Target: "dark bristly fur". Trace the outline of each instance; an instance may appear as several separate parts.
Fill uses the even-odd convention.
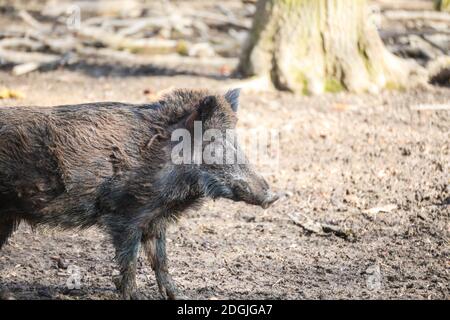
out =
[[[189,207],[200,204],[202,197],[223,197],[259,205],[266,206],[276,200],[265,181],[253,171],[249,165],[174,165],[171,160],[171,132],[178,128],[189,128],[193,120],[203,121],[203,129],[215,128],[223,131],[235,127],[239,92],[235,89],[222,96],[199,90],[175,90],[154,103],[147,105],[134,105],[118,103],[101,103],[61,106],[49,108],[0,108],[0,249],[23,219],[34,225],[46,225],[65,229],[98,226],[109,232],[116,250],[116,257],[121,269],[121,275],[115,281],[124,298],[136,298],[136,260],[142,244],[155,272],[161,294],[174,299],[178,293],[168,271],[165,247],[165,232],[167,223]]]

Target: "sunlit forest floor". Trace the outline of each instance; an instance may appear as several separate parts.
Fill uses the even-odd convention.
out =
[[[377,95],[361,95],[340,94],[317,97],[298,97],[288,93],[243,91],[238,125],[242,128],[263,127],[277,129],[280,133],[280,162],[265,171],[270,184],[285,195],[278,203],[266,210],[225,200],[210,202],[199,211],[187,213],[179,222],[170,227],[168,249],[172,275],[187,296],[200,299],[259,298],[289,299],[408,298],[428,299],[449,298],[449,144],[450,110],[422,110],[431,103],[438,109],[450,100],[450,89],[431,88],[407,92],[387,92]],[[108,240],[100,231],[93,229],[81,233],[31,229],[24,224],[0,253],[0,285],[2,290],[18,299],[119,299],[111,280],[118,267],[112,262],[113,250]],[[199,75],[182,73],[122,72],[119,76],[107,66],[92,65],[82,69],[31,73],[19,78],[0,71],[1,83],[25,94],[21,100],[2,100],[0,105],[52,105],[93,101],[120,101],[142,103],[150,101],[153,94],[170,87],[205,87],[220,90],[233,81],[203,73]],[[152,270],[144,258],[139,259],[138,283],[141,294],[148,299],[158,299],[159,295]],[[307,217],[316,224],[326,224],[343,231],[318,233],[308,230],[295,217]],[[74,274],[80,278],[80,290],[69,290],[66,285],[72,283]]]

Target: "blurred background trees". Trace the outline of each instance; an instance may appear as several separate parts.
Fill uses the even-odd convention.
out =
[[[414,85],[425,81],[424,72],[415,62],[407,62],[395,56],[386,49],[369,14],[367,2],[363,0],[259,0],[253,26],[239,65],[239,70],[246,76],[256,75],[270,78],[277,88],[303,93],[317,93],[341,91],[345,89],[356,92],[376,92],[383,88],[402,88]]]
[[[450,11],[450,0],[435,0],[435,4],[437,9],[443,11]]]
[[[179,73],[200,74],[227,79],[235,74],[257,80],[255,88],[264,89],[267,84],[273,84],[278,89],[307,94],[313,94],[348,90],[356,92],[376,92],[382,89],[398,89],[425,82],[449,86],[450,13],[446,10],[449,0],[259,0],[229,0],[225,1],[175,0],[158,1],[132,0],[128,1],[108,0],[81,1],[29,0],[0,0],[0,67],[20,76],[32,72],[50,70],[56,68],[84,68],[86,72],[102,74],[109,73]]]

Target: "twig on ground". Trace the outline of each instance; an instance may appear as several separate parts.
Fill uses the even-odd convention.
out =
[[[395,209],[397,209],[397,205],[393,204],[388,204],[390,205],[387,205],[376,207],[371,208],[363,211],[363,213],[370,214],[385,213],[389,213]]]
[[[355,236],[353,230],[345,230],[337,226],[319,222],[313,220],[305,215],[298,213],[293,214],[288,214],[289,218],[293,221],[294,224],[299,226],[310,232],[323,236],[330,235],[328,234],[333,234],[346,240],[351,241],[355,241]]]

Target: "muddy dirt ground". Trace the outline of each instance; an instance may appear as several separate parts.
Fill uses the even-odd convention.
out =
[[[187,296],[196,299],[396,299],[446,299],[450,298],[449,193],[450,112],[443,110],[416,110],[419,104],[442,104],[450,102],[450,89],[431,88],[408,92],[391,92],[360,96],[345,94],[305,97],[273,92],[262,93],[242,92],[239,127],[244,128],[262,126],[280,130],[280,162],[266,171],[266,176],[276,190],[285,192],[285,196],[275,205],[267,210],[225,200],[210,201],[199,211],[187,213],[178,223],[171,226],[168,236],[168,250],[172,275]],[[110,278],[118,271],[113,259],[113,249],[107,237],[96,229],[79,232],[63,232],[56,230],[33,230],[23,224],[0,253],[0,287],[17,299],[119,299]],[[32,73],[19,78],[13,77],[6,71],[0,71],[0,86],[7,86],[25,93],[23,100],[2,100],[0,105],[50,105],[96,101],[146,102],[150,98],[143,93],[147,89],[153,92],[172,87],[204,87],[220,89],[234,81],[206,75],[156,74],[152,71],[124,74],[105,72],[105,67],[91,67],[83,69]],[[159,299],[155,278],[147,261],[142,256],[139,261],[138,284],[141,294],[148,299]],[[292,220],[291,216],[300,213],[317,222],[330,224],[343,231],[347,237],[333,233],[322,235],[307,231]],[[67,289],[79,277],[81,286],[79,290]],[[365,210],[385,206],[384,213]]]

